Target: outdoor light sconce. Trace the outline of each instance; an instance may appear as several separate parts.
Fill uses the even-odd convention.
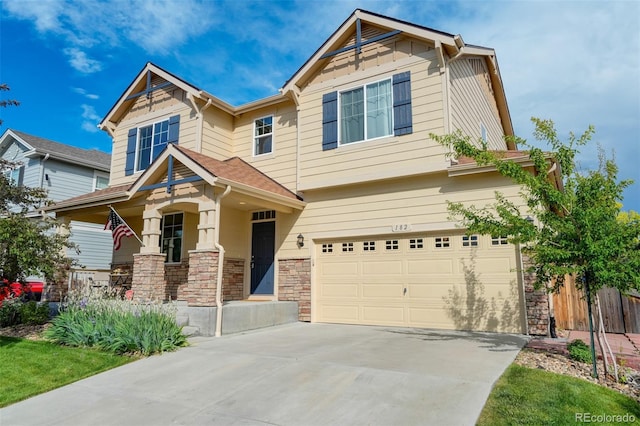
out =
[[[530,216],[528,216],[524,219],[531,224],[534,224],[534,219]]]
[[[297,239],[297,244],[298,248],[302,248],[304,245],[304,236],[302,234],[298,234]]]

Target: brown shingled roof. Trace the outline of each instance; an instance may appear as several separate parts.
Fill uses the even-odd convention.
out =
[[[529,153],[527,151],[511,150],[505,151],[504,149],[499,151],[492,151],[495,153],[501,158],[516,158],[529,157]],[[474,164],[476,162],[473,158],[465,156],[460,156],[457,160],[458,165]]]
[[[173,146],[201,166],[211,172],[214,176],[276,194],[282,196],[297,200],[299,198],[292,192],[279,183],[238,157],[233,157],[223,161],[215,159],[180,146],[175,145]]]

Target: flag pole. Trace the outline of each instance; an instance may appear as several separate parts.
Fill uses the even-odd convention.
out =
[[[144,246],[144,244],[142,241],[137,235],[137,234],[127,223],[117,212],[110,204],[109,206],[110,210],[114,212],[114,213],[127,227],[132,232],[134,237],[140,242],[141,246],[145,247]]]

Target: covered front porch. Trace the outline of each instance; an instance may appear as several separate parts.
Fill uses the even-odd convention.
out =
[[[310,321],[310,265],[308,260],[301,262],[297,259],[279,259],[278,253],[283,245],[296,245],[294,226],[304,204],[298,197],[242,160],[236,158],[220,161],[171,145],[159,157],[132,185],[114,187],[59,203],[53,209],[59,217],[105,224],[112,210],[136,236],[122,237],[113,252],[112,275],[130,286],[132,298],[140,302],[155,300],[177,303],[181,308],[221,308],[224,303],[234,301],[298,301],[298,319]]]

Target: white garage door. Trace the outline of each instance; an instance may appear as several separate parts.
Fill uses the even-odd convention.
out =
[[[387,236],[364,239],[345,239],[317,242],[314,294],[314,321],[321,322],[418,327],[427,328],[513,332],[523,332],[523,314],[521,289],[517,279],[515,248],[503,238],[484,236],[466,236],[454,231],[435,235],[419,235],[407,237]]]

